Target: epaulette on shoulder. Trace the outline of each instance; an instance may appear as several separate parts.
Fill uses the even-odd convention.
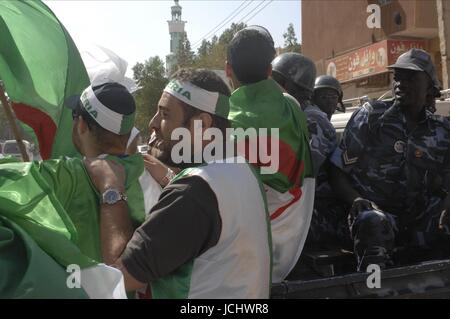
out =
[[[362,106],[365,108],[371,113],[383,113],[392,105],[392,101],[383,101],[375,100],[373,101],[367,102]]]
[[[446,118],[443,116],[435,114],[430,114],[429,117],[431,120],[438,123],[446,129],[450,131],[450,121]]]

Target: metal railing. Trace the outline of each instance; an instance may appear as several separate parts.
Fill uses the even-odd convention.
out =
[[[343,100],[343,104],[345,105],[349,105],[346,109],[351,110],[359,107],[365,103],[370,101],[372,99],[365,95],[364,96]],[[441,97],[435,100],[440,101],[449,100],[450,98],[450,89],[445,89],[447,90],[442,90],[440,91],[441,95]],[[382,100],[387,97],[392,97],[392,91],[390,90],[382,94],[377,100]]]
[[[344,100],[342,101],[343,103],[346,107],[346,112],[355,110],[357,109],[365,103],[371,100],[370,99],[367,95],[359,97]]]
[[[441,97],[437,100],[445,100],[450,99],[450,89],[445,89],[447,90],[442,90],[440,91],[441,95]]]
[[[353,102],[361,102],[362,100],[367,101],[369,100],[369,97],[367,96],[361,96],[363,97],[359,97],[343,100],[344,105],[345,104],[353,104]]]

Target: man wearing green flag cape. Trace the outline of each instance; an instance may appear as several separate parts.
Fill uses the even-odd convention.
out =
[[[56,287],[45,287],[46,281],[42,281],[42,269],[49,265],[56,269],[58,265],[65,267],[75,264],[83,269],[103,262],[109,263],[112,255],[117,255],[116,238],[109,237],[113,223],[104,223],[98,212],[101,205],[108,205],[119,201],[126,202],[130,211],[131,223],[130,228],[135,228],[142,223],[161,192],[161,188],[144,168],[142,157],[138,155],[124,156],[128,139],[134,123],[135,109],[134,99],[126,88],[116,83],[107,83],[99,85],[87,87],[80,97],[76,96],[68,103],[71,108],[74,121],[72,135],[73,141],[80,153],[90,158],[106,158],[111,159],[126,169],[126,183],[123,189],[107,189],[102,194],[98,194],[86,171],[83,160],[75,158],[64,158],[31,163],[7,163],[0,165],[0,272],[11,274],[0,279],[0,297],[79,297],[80,291],[72,290],[73,294],[67,293],[67,287],[60,292]],[[68,274],[60,267],[59,271],[50,272],[52,282],[64,288]],[[92,278],[88,284],[94,285],[97,279],[105,280],[102,274],[95,274],[83,277]],[[15,263],[26,265],[26,271],[15,267]],[[87,291],[89,296],[106,296]],[[86,291],[82,281],[82,287]]]
[[[305,115],[294,98],[284,92],[279,85],[270,77],[272,70],[271,63],[276,53],[271,35],[263,26],[250,26],[235,34],[228,47],[226,72],[236,89],[230,97],[230,109],[229,118],[234,128],[265,130],[272,132],[275,128],[279,132],[278,136],[258,134],[258,157],[262,148],[269,148],[272,158],[278,158],[278,170],[273,173],[266,173],[264,159],[258,158],[257,166],[266,192],[271,222],[273,250],[273,263],[272,282],[282,282],[296,264],[302,250],[308,231],[313,209],[315,182],[312,167],[309,145],[309,137]],[[245,156],[253,139],[237,133],[235,137],[239,149],[245,149]],[[279,145],[278,150],[275,145]]]

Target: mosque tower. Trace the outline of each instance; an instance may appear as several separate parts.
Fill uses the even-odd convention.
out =
[[[179,4],[179,0],[175,0],[175,5],[171,7],[171,11],[172,19],[168,21],[170,37],[171,37],[170,44],[170,54],[166,56],[166,72],[168,77],[175,71],[174,68],[177,62],[176,59],[176,54],[180,45],[183,35],[185,31],[185,25],[186,21],[182,21],[181,17],[182,15],[182,8]]]

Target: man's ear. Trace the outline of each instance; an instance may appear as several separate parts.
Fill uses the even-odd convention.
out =
[[[226,75],[229,80],[229,83],[231,87],[232,91],[233,91],[239,87],[240,85],[239,81],[236,79],[231,65],[227,60],[225,66],[225,71]]]
[[[267,77],[270,77],[272,74],[272,64],[270,64],[268,69],[267,72]]]
[[[230,65],[227,59],[225,62],[225,68],[226,76],[230,78],[232,77],[232,70],[231,63]]]
[[[206,113],[200,113],[198,117],[202,122],[203,133],[206,129],[212,127],[213,122],[212,117],[210,114]]]
[[[85,120],[80,116],[76,124],[77,126],[77,131],[79,135],[86,133],[89,129],[89,128]]]
[[[193,116],[189,121],[189,129],[192,130],[196,130],[200,128],[202,129],[202,134],[207,129],[211,127],[213,122],[212,117],[210,114],[203,112],[197,115]]]

